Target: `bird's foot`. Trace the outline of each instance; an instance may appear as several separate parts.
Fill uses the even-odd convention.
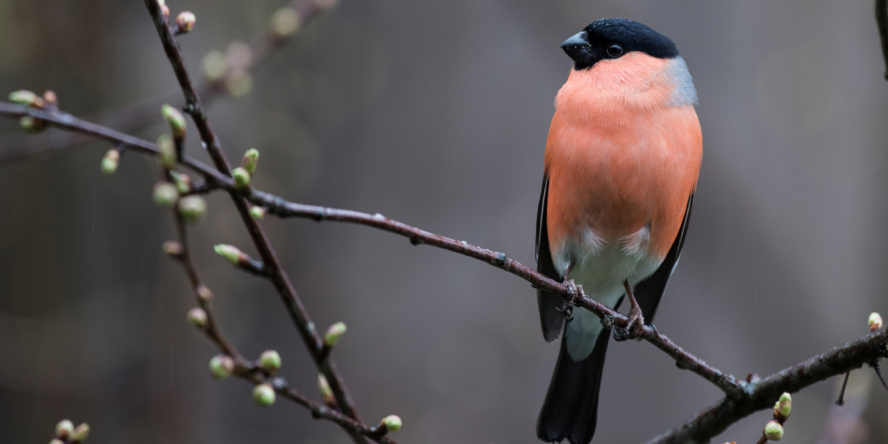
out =
[[[562,299],[562,305],[560,308],[556,308],[557,311],[561,312],[564,316],[566,322],[571,322],[573,319],[572,313],[574,305],[574,301],[579,293],[578,287],[574,280],[567,280],[564,282],[569,288],[569,294]]]
[[[640,338],[644,328],[644,318],[640,307],[635,306],[631,308],[628,317],[630,322],[624,327],[618,327],[614,329],[614,339],[617,341],[622,341]]]

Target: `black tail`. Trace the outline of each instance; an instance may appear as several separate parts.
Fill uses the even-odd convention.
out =
[[[577,362],[573,361],[566,350],[565,340],[563,337],[559,356],[546,398],[537,423],[537,434],[540,439],[547,442],[559,442],[566,438],[572,444],[587,444],[592,440],[596,427],[599,390],[605,356],[610,334],[609,330],[603,330],[597,339],[593,351],[585,360]]]

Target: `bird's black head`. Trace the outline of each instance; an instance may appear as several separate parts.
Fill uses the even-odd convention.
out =
[[[653,57],[668,59],[679,55],[675,44],[668,38],[641,23],[626,19],[618,18],[609,18],[596,21],[590,24],[581,32],[571,37],[560,46],[575,63],[574,67],[578,70],[589,68],[599,61],[607,59],[615,59],[633,51],[643,52]]]

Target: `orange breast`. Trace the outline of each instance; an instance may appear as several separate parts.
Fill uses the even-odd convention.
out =
[[[699,122],[693,107],[689,105],[678,107],[668,105],[672,85],[665,79],[628,86],[619,82],[620,66],[598,70],[573,71],[571,77],[559,93],[546,147],[545,163],[549,181],[547,220],[549,238],[553,258],[568,239],[580,239],[589,228],[605,243],[616,242],[646,227],[651,231],[644,254],[663,260],[682,224],[688,198],[696,187],[702,156],[702,137]],[[654,69],[661,60],[648,57],[629,67],[633,69]]]

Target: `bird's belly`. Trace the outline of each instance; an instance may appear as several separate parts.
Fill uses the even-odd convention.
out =
[[[634,250],[626,247],[624,243],[618,241],[606,242],[593,252],[582,256],[572,267],[568,276],[582,286],[586,294],[612,307],[624,292],[624,280],[633,286],[656,271],[663,259],[649,253],[643,249]]]

